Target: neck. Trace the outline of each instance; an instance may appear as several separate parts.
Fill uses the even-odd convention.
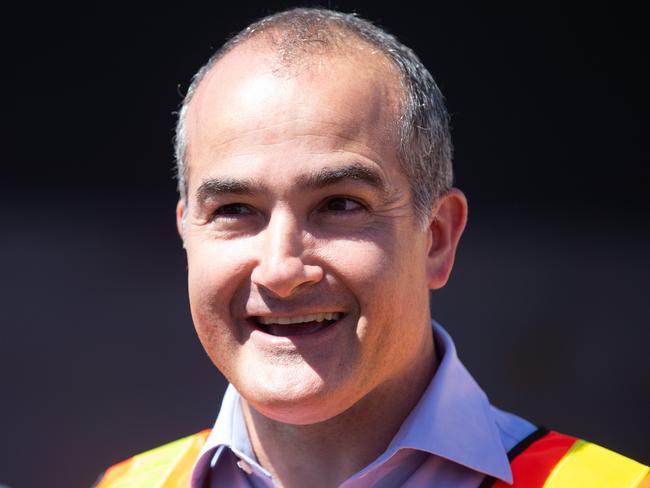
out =
[[[297,425],[278,422],[263,415],[242,398],[242,407],[252,447],[260,464],[272,474],[276,483],[283,488],[305,487],[315,488],[337,486],[355,473],[369,464],[384,452],[406,418],[418,402],[434,374],[436,365],[432,338],[425,353],[419,356],[420,360],[409,371],[378,387],[350,408],[336,416],[323,422],[309,425]]]

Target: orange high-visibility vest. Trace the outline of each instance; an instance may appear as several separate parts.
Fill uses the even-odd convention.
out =
[[[110,467],[100,478],[93,488],[174,488],[189,487],[192,468],[210,432],[208,429],[140,454]]]
[[[580,439],[540,428],[509,451],[508,455],[513,476],[513,485],[489,477],[481,484],[480,488],[626,488],[636,488],[650,472],[649,467],[599,446]]]
[[[543,429],[539,429],[512,449],[509,454],[514,481],[513,485],[488,477],[479,488],[636,488],[650,471],[649,467],[599,446],[576,438]],[[192,468],[210,431],[204,431],[135,456],[109,468],[94,488],[182,488],[189,487]]]

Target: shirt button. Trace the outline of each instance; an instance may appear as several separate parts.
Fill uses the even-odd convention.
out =
[[[237,461],[237,466],[243,471],[247,474],[250,475],[254,472],[253,471],[251,467],[248,463],[241,459]]]

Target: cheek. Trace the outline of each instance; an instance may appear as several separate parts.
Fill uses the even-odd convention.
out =
[[[328,250],[328,262],[333,263],[332,270],[354,296],[358,303],[360,312],[359,337],[375,337],[378,342],[390,337],[399,323],[420,323],[424,309],[428,312],[428,290],[426,280],[426,253],[415,236],[412,240],[393,240],[388,244],[376,241],[343,241],[330,246]]]
[[[327,245],[327,255],[324,260],[329,270],[335,277],[353,296],[358,305],[361,321],[357,332],[361,337],[367,333],[366,326],[367,322],[374,322],[385,315],[392,304],[388,303],[394,294],[393,281],[398,267],[394,257],[387,248],[379,246],[374,242],[366,241],[341,241]]]
[[[376,246],[361,242],[353,242],[345,241],[331,244],[325,247],[324,258],[327,267],[331,267],[333,272],[338,273],[342,279],[352,287],[357,287],[363,284],[370,284],[381,275],[382,271],[387,269],[390,264],[390,260],[384,250]]]
[[[418,249],[410,243],[406,246],[392,235],[381,240],[375,239],[342,240],[330,242],[323,246],[323,260],[340,279],[362,300],[372,300],[375,307],[383,305],[377,301],[379,297],[395,297],[401,294],[407,294],[416,287],[426,289],[425,276],[425,263],[423,258],[418,263]]]
[[[242,284],[247,282],[250,271],[247,265],[245,246],[238,244],[233,241],[216,243],[208,241],[204,241],[188,246],[188,289],[192,314],[197,327],[202,326],[205,322],[230,322],[232,300],[237,290],[242,288]]]
[[[247,274],[242,246],[231,242],[226,243],[204,240],[188,244],[188,288],[191,314],[198,337],[208,355],[217,368],[227,377],[231,377],[236,363],[239,349],[238,345],[242,340],[241,334],[233,320],[232,307],[233,301],[237,296],[237,290],[242,288],[242,283],[246,283]]]

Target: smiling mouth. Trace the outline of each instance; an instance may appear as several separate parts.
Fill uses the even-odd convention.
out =
[[[265,333],[276,336],[293,336],[313,334],[322,330],[330,326],[342,318],[344,314],[339,312],[329,312],[290,317],[278,316],[255,316],[251,318],[255,325]]]

